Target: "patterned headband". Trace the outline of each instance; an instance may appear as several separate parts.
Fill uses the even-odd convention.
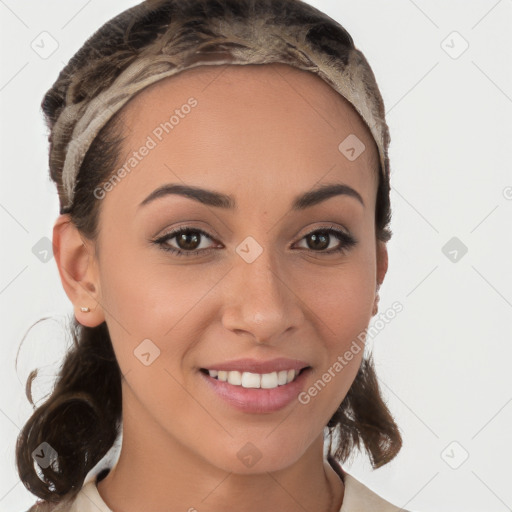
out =
[[[324,32],[311,30],[312,24],[278,24],[271,18],[265,18],[254,27],[236,17],[225,19],[212,17],[201,19],[205,26],[192,37],[178,37],[184,30],[186,19],[176,19],[169,23],[167,30],[137,54],[121,74],[92,99],[88,98],[75,104],[69,99],[53,127],[54,136],[62,141],[66,134],[72,134],[66,149],[62,173],[63,191],[63,209],[69,208],[73,201],[77,176],[86,153],[97,134],[112,116],[138,92],[159,80],[200,65],[212,65],[233,64],[237,65],[279,63],[288,64],[296,68],[315,73],[352,104],[370,130],[379,151],[381,171],[384,177],[389,177],[389,164],[387,152],[390,137],[385,119],[383,102],[371,68],[362,53],[354,47],[351,38],[342,27],[326,15],[314,9],[324,24],[327,18],[330,26]],[[349,136],[339,147],[348,159],[361,152],[361,140]],[[340,35],[349,40],[350,46],[340,44]],[[333,23],[342,33],[332,31]]]

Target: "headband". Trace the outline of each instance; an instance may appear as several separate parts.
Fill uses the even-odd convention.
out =
[[[354,47],[343,47],[343,52],[334,59],[326,45],[330,43],[339,52],[339,46],[329,29],[319,36],[321,43],[308,40],[308,27],[297,25],[290,26],[261,24],[251,30],[235,18],[232,23],[217,19],[208,20],[210,30],[214,24],[215,36],[210,35],[206,40],[203,32],[194,40],[189,39],[185,48],[182,40],[178,46],[176,34],[181,25],[169,25],[166,32],[137,54],[130,64],[111,83],[92,99],[87,99],[75,104],[69,99],[57,120],[53,130],[55,134],[69,133],[72,127],[72,135],[66,148],[62,174],[63,209],[69,208],[73,201],[78,172],[89,147],[98,133],[111,117],[139,91],[160,80],[196,66],[231,64],[237,65],[279,63],[288,64],[296,68],[315,73],[352,104],[370,130],[379,151],[381,172],[384,177],[390,176],[387,149],[389,138],[388,128],[384,118],[384,108],[381,96],[370,67],[362,53]],[[222,44],[217,43],[219,32],[222,37]]]

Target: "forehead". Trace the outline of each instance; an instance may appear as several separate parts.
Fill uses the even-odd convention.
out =
[[[225,101],[232,102],[235,94],[238,99],[244,98],[249,104],[265,98],[269,101],[277,101],[284,105],[303,106],[307,105],[321,117],[327,125],[334,129],[338,123],[332,123],[335,116],[344,127],[348,125],[368,140],[373,142],[373,138],[367,126],[351,104],[341,95],[316,74],[282,63],[271,63],[262,65],[202,65],[179,72],[171,77],[167,77],[147,87],[135,95],[123,108],[121,112],[124,117],[133,118],[139,113],[141,108],[164,103],[172,99],[172,95],[182,95],[188,92],[201,96],[207,96],[211,100],[214,94],[214,101],[218,103]]]
[[[128,102],[120,112],[124,124],[123,163],[150,138],[157,144],[137,166],[137,172],[130,175],[123,186],[127,190],[131,189],[134,196],[148,193],[160,183],[181,180],[193,185],[212,184],[223,190],[236,185],[249,189],[257,177],[273,180],[276,186],[290,189],[291,195],[296,195],[292,175],[301,191],[319,181],[339,181],[343,178],[362,193],[368,195],[377,182],[378,150],[367,126],[351,104],[318,76],[285,64],[199,66],[166,78],[144,89]],[[349,136],[355,136],[366,147],[357,160],[349,161],[338,146]],[[184,108],[191,98],[196,102],[196,106]]]

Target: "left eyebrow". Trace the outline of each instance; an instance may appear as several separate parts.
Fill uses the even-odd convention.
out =
[[[232,196],[194,186],[181,185],[169,183],[157,188],[151,193],[139,204],[139,208],[159,198],[173,194],[187,197],[209,206],[227,209],[236,209],[236,201]],[[295,211],[300,211],[313,206],[334,196],[343,195],[354,198],[364,206],[364,202],[360,194],[355,189],[345,184],[337,183],[335,184],[324,184],[312,190],[297,196],[292,203],[292,209]]]
[[[324,184],[318,187],[295,198],[292,205],[292,209],[298,211],[308,208],[337,195],[343,195],[354,198],[361,203],[364,208],[365,205],[363,199],[357,191],[348,185],[340,183],[334,184]]]

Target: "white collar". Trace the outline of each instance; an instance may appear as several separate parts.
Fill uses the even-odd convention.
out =
[[[113,512],[105,503],[99,493],[97,487],[97,476],[105,469],[115,467],[118,461],[122,439],[122,433],[116,440],[114,444],[104,456],[87,474],[85,478],[81,489],[68,512]]]

